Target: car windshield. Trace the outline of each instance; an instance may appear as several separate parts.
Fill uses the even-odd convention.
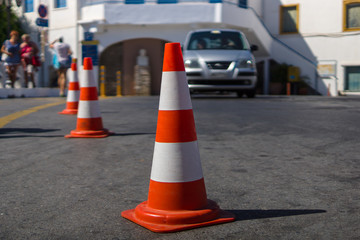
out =
[[[205,31],[201,32],[197,32],[193,33],[190,39],[189,44],[187,50],[211,50],[215,49],[228,50],[248,50],[249,48],[241,33],[237,32],[229,31]]]

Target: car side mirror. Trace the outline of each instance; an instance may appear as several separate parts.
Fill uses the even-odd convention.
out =
[[[254,51],[257,51],[258,50],[258,46],[256,45],[252,45],[251,44],[250,49],[252,52]]]

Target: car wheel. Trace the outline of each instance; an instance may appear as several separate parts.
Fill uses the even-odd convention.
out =
[[[237,97],[241,98],[244,94],[244,92],[242,91],[237,91]]]
[[[250,90],[245,93],[248,98],[254,98],[256,94],[256,93],[255,89],[251,90]]]

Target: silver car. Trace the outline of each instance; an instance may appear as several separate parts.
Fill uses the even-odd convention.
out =
[[[245,36],[241,31],[226,29],[217,30],[211,29],[203,29],[189,32],[186,38],[183,49],[185,68],[189,87],[191,92],[202,91],[235,91],[240,98],[244,93],[249,97],[254,97],[256,92],[257,75],[255,59],[251,52],[258,49],[256,45],[250,46]]]

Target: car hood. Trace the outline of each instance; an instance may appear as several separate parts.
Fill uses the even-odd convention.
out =
[[[243,59],[248,58],[246,59],[252,58],[252,55],[250,51],[246,50],[191,50],[189,51],[185,51],[184,54],[184,59],[201,59],[205,61],[234,61],[239,59]]]

